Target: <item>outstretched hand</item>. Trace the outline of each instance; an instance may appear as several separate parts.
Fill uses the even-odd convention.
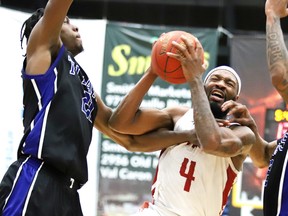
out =
[[[275,17],[275,16],[281,18],[286,17],[288,15],[288,11],[287,7],[288,3],[288,0],[266,0],[265,6],[265,10],[266,16],[271,15]]]

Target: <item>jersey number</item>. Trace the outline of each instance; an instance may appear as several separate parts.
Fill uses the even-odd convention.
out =
[[[189,192],[190,190],[191,184],[193,180],[194,182],[195,177],[193,176],[195,168],[196,162],[192,161],[190,161],[189,169],[187,170],[187,164],[188,166],[189,160],[188,158],[184,158],[184,159],[181,166],[180,171],[180,175],[186,178],[186,180],[184,188],[185,191]],[[186,173],[186,169],[187,171]]]

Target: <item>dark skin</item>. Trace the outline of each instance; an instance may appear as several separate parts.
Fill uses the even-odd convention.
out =
[[[272,84],[281,96],[286,104],[288,103],[288,53],[284,39],[280,21],[281,18],[287,17],[288,13],[287,4],[288,6],[288,0],[266,0],[265,6],[266,22],[266,43],[267,61]],[[257,126],[249,111],[246,106],[232,101],[230,101],[225,104],[223,104],[222,109],[230,109],[228,114],[232,115],[231,121],[235,121],[247,126],[255,133],[256,141],[249,153],[254,165],[260,168],[268,167],[271,157],[277,146],[277,141],[267,142],[260,135]]]
[[[26,51],[27,55],[26,73],[30,75],[36,75],[45,74],[53,61],[56,57],[62,45],[64,44],[67,50],[71,52],[74,57],[83,51],[82,40],[78,31],[78,27],[72,24],[67,16],[67,13],[73,1],[71,0],[49,0],[45,8],[44,15],[38,22],[33,29],[29,38]],[[189,141],[190,142],[195,140],[193,134],[189,131],[176,132],[170,129],[171,119],[167,117],[164,121],[137,133],[136,135],[130,134],[129,135],[121,134],[109,127],[108,122],[112,113],[112,109],[106,106],[98,94],[95,93],[98,106],[98,110],[96,118],[94,122],[94,127],[127,149],[133,151],[137,150],[146,151],[155,151],[175,144]]]
[[[234,101],[227,101],[222,105],[222,109],[225,110],[229,109],[228,115],[231,116],[229,120],[222,123],[225,124],[230,124],[230,122],[237,122],[242,125],[244,125],[248,127],[252,130],[255,135],[256,139],[249,153],[254,165],[260,168],[268,167],[270,160],[275,149],[277,145],[277,141],[275,140],[271,142],[268,142],[263,139],[260,135],[255,121],[251,115],[248,109],[244,104],[238,103]]]
[[[195,44],[190,42],[182,35],[182,39],[185,43],[185,47],[173,42],[176,48],[181,51],[180,55],[171,53],[170,56],[178,59],[181,63],[184,75],[190,87],[193,107],[194,109],[194,117],[196,134],[200,144],[207,153],[225,157],[231,157],[234,164],[237,169],[240,169],[250,150],[255,139],[255,136],[249,128],[245,126],[234,126],[229,128],[223,127],[219,127],[210,109],[209,100],[213,100],[222,104],[225,102],[221,96],[219,99],[218,95],[226,95],[225,98],[230,99],[238,99],[237,92],[238,87],[236,84],[236,79],[230,72],[224,71],[217,71],[210,76],[204,88],[202,78],[204,71],[201,58],[202,54],[202,47],[197,39]],[[207,98],[207,92],[212,92],[208,97],[208,101]],[[194,61],[195,57],[198,61]],[[213,88],[216,84],[217,88]]]
[[[191,91],[192,101],[194,111],[195,129],[192,135],[197,139],[197,143],[206,153],[224,157],[231,157],[236,169],[241,170],[242,164],[246,157],[255,139],[253,132],[247,126],[240,126],[228,128],[219,126],[211,111],[210,107],[209,100],[213,100],[220,104],[224,102],[223,98],[236,98],[237,91],[236,78],[229,72],[220,70],[215,72],[203,86],[202,76],[206,68],[203,64],[203,48],[198,40],[192,44],[183,35],[182,39],[186,45],[185,47],[175,42],[173,44],[180,52],[177,54],[167,53],[170,57],[175,58],[181,62],[183,71]],[[110,126],[115,130],[122,133],[128,133],[135,134],[142,133],[153,128],[156,123],[167,122],[168,128],[173,128],[176,121],[188,111],[190,107],[181,107],[167,108],[163,110],[145,109],[139,107],[144,96],[157,77],[150,67],[142,78],[123,100],[119,105],[111,117],[110,122]],[[141,129],[139,125],[143,126]]]
[[[275,88],[279,93],[285,102],[286,104],[288,101],[288,54],[284,39],[283,34],[281,27],[280,18],[286,17],[288,15],[287,4],[287,0],[267,0],[265,5],[266,21],[266,43],[267,59],[269,71],[272,83]]]

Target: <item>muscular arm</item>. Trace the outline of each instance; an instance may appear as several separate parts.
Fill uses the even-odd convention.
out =
[[[109,123],[112,128],[117,131],[122,133],[135,134],[141,134],[160,128],[166,128],[173,129],[173,119],[166,110],[150,109],[140,109],[139,107],[145,95],[157,77],[149,68],[140,80],[135,86],[125,97],[117,107],[112,115]]]
[[[267,61],[271,79],[273,85],[282,97],[287,104],[288,100],[288,55],[281,27],[280,18],[287,16],[287,0],[267,0],[265,7],[266,17],[266,41]]]
[[[240,154],[247,154],[250,149],[252,144],[254,141],[254,135],[251,130],[247,127],[239,126],[234,126],[230,128],[224,127],[219,127],[211,111],[209,103],[206,94],[204,90],[202,80],[198,78],[196,82],[191,82],[191,92],[193,100],[195,127],[196,133],[200,144],[205,152],[216,155],[226,157],[231,157],[236,156]]]
[[[197,139],[194,131],[179,131],[179,132],[171,130],[164,129],[160,129],[141,135],[136,135],[122,134],[117,132],[109,127],[108,122],[109,119],[112,114],[112,110],[104,104],[97,94],[98,113],[96,118],[94,122],[94,127],[128,150],[130,151],[147,152],[155,151],[163,149],[173,145],[185,142],[197,143]]]

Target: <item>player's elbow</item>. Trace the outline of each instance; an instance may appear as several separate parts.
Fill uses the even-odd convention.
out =
[[[266,163],[261,163],[253,162],[253,163],[256,167],[261,169],[264,168],[268,167],[268,164]]]
[[[149,149],[147,147],[150,145],[143,145],[143,143],[136,141],[138,140],[134,138],[136,137],[132,135],[126,135],[126,138],[121,140],[117,142],[128,151],[131,152],[149,152]]]
[[[207,153],[212,153],[218,150],[216,149],[219,149],[219,145],[220,147],[222,143],[221,142],[221,137],[216,134],[212,134],[209,136],[204,137],[206,138],[199,139],[201,146],[203,151]]]
[[[136,146],[133,138],[133,136],[129,136],[129,138],[124,140],[118,141],[118,145],[119,144],[123,147],[128,151],[131,152],[136,152],[140,150],[138,149],[137,148],[137,144]]]
[[[251,151],[249,155],[252,161],[254,166],[258,168],[265,168],[269,166],[270,161],[270,157],[268,157],[264,154],[255,154],[252,152]]]
[[[110,129],[119,133],[124,134],[138,135],[142,133],[142,132],[138,130],[138,128],[130,123],[126,122],[126,123],[124,122],[114,121],[112,117],[108,122],[108,125]]]
[[[284,79],[286,74],[286,70],[284,70],[282,65],[275,65],[275,66],[271,68],[270,73],[271,80],[273,85],[277,90],[281,92],[285,86],[283,86],[283,82],[282,82]]]
[[[108,125],[109,128],[114,131],[118,133],[125,134],[131,134],[131,131],[127,130],[126,127],[122,126],[124,125],[119,124],[116,122],[114,122],[109,120]]]
[[[265,160],[265,159],[257,157],[253,157],[252,155],[249,155],[251,159],[254,166],[261,169],[264,168],[268,167],[269,163],[270,162]]]
[[[220,144],[221,146],[221,141],[220,141],[216,139],[208,139],[210,140],[206,140],[203,142],[202,140],[201,145],[201,147],[204,152],[210,154],[214,154],[218,151]]]
[[[139,149],[136,148],[135,145],[134,145],[131,143],[127,144],[125,144],[124,147],[127,151],[132,152],[139,152]]]
[[[109,128],[115,131],[120,132],[121,132],[121,124],[116,120],[114,119],[116,118],[111,117],[108,122],[108,124]]]

